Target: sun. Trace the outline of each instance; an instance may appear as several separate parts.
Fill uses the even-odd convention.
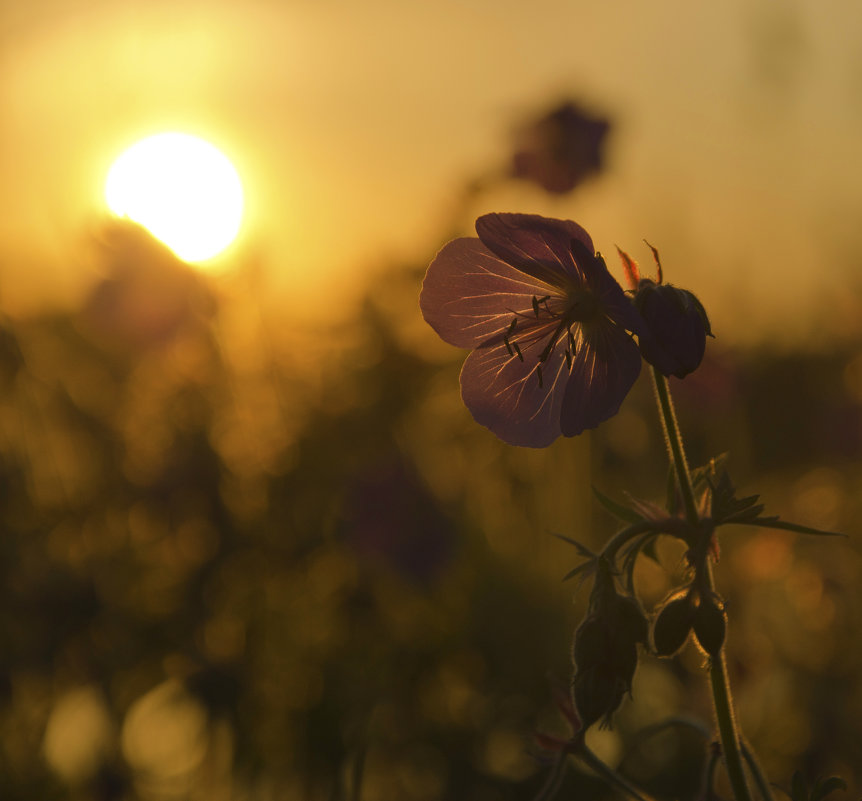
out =
[[[227,248],[237,236],[241,225],[244,199],[242,186],[237,172],[226,156],[209,142],[186,133],[166,132],[147,137],[132,145],[115,160],[108,173],[105,185],[105,200],[111,212],[139,223],[184,261],[196,263],[210,260]]]

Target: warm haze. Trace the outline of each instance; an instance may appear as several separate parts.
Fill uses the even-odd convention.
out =
[[[84,281],[63,256],[101,213],[102,183],[112,160],[126,144],[162,130],[191,130],[230,153],[246,187],[245,249],[266,262],[269,278],[286,298],[315,287],[340,298],[381,262],[400,255],[422,260],[450,231],[449,200],[476,171],[495,168],[515,119],[561,94],[576,94],[618,122],[609,149],[609,175],[554,205],[519,186],[480,199],[457,224],[468,227],[471,216],[495,208],[542,211],[581,220],[604,251],[648,238],[662,248],[669,267],[743,306],[746,317],[781,327],[780,304],[833,307],[826,320],[840,329],[852,311],[841,308],[844,281],[854,278],[861,179],[855,154],[862,120],[857,112],[862,70],[856,54],[860,19],[857,7],[836,2],[826,14],[811,8],[737,2],[699,9],[671,0],[649,7],[544,1],[537,5],[373,2],[360,6],[339,2],[246,5],[181,3],[6,3],[0,6],[3,67],[0,77],[0,129],[2,291],[5,305],[23,309],[76,292]],[[809,312],[796,316],[796,338],[818,328]],[[715,310],[717,330],[729,328],[735,314]]]

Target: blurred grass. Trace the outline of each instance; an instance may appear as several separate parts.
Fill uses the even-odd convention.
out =
[[[334,330],[292,332],[289,321],[266,319],[257,309],[253,277],[219,296],[135,231],[116,231],[105,257],[109,275],[78,313],[4,322],[0,339],[0,794],[3,799],[347,798],[361,763],[361,799],[526,799],[542,785],[542,767],[530,754],[533,729],[564,731],[553,708],[550,678],[568,679],[570,638],[586,599],[560,580],[577,556],[552,531],[600,545],[614,525],[591,501],[591,484],[614,496],[661,497],[667,471],[649,385],[644,374],[618,416],[590,435],[537,451],[509,448],[472,422],[458,400],[457,377],[462,354],[439,344],[418,318],[419,269],[396,266],[376,280],[356,318]],[[774,781],[785,787],[797,767],[812,776],[840,772],[858,790],[862,781],[858,542],[742,530],[724,536],[717,578],[731,617],[730,664],[743,727]],[[762,492],[772,513],[858,535],[862,409],[858,346],[812,355],[722,351],[718,340],[700,371],[673,387],[694,464],[729,448],[734,479],[744,491]],[[674,729],[638,745],[635,732],[675,714],[711,718],[701,658],[693,647],[671,663],[645,658],[614,730],[596,734],[596,747],[660,797],[695,797],[704,743],[688,729]],[[647,604],[658,603],[679,574],[682,553],[663,543],[660,564],[644,563],[637,578]],[[565,792],[599,799],[607,792],[584,774],[572,774]]]

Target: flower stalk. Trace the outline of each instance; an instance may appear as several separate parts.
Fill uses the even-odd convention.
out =
[[[581,749],[577,752],[577,756],[583,763],[589,767],[607,783],[632,801],[655,801],[652,797],[644,793],[607,765],[593,752],[584,744]]]
[[[737,728],[728,678],[724,647],[710,661],[709,674],[717,725],[725,764],[728,776],[736,801],[752,801],[744,770],[739,732]],[[652,368],[656,396],[669,455],[675,470],[687,521],[693,527],[700,521],[691,478],[667,380],[658,369]],[[707,556],[697,566],[698,571],[703,571],[704,588],[712,592],[715,588],[711,565]]]

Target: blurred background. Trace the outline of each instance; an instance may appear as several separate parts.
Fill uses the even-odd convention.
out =
[[[742,727],[774,783],[786,788],[795,769],[811,778],[840,772],[858,797],[862,784],[860,485],[862,481],[862,322],[858,262],[862,200],[862,12],[856,3],[735,0],[725,3],[436,2],[77,2],[0,2],[0,799],[476,799],[532,799],[547,775],[530,733],[567,734],[551,690],[570,673],[569,646],[588,594],[560,581],[578,559],[556,532],[598,547],[615,529],[590,492],[659,499],[667,466],[646,374],[615,417],[592,434],[536,451],[507,447],[473,422],[457,397],[461,353],[437,341],[417,311],[421,276],[437,249],[487,211],[520,211],[574,219],[585,226],[619,278],[615,244],[652,269],[645,238],[661,252],[666,280],[697,292],[717,334],[699,371],[673,386],[693,464],[728,450],[730,471],[744,495],[760,491],[772,514],[851,535],[844,541],[742,529],[725,534],[717,575],[731,618],[729,658]],[[246,202],[239,236],[223,253],[197,265],[184,262],[143,228],[109,215],[103,194],[114,159],[136,141],[167,129],[196,134],[225,152],[242,180]],[[682,716],[711,725],[701,655],[691,646],[672,662],[642,658],[632,694],[611,730],[595,731],[590,741],[606,760],[662,799],[698,796],[707,739],[685,725],[638,736],[658,721]],[[666,542],[636,576],[648,611],[680,581],[683,554]],[[608,791],[586,772],[570,771],[567,797],[604,798]]]

